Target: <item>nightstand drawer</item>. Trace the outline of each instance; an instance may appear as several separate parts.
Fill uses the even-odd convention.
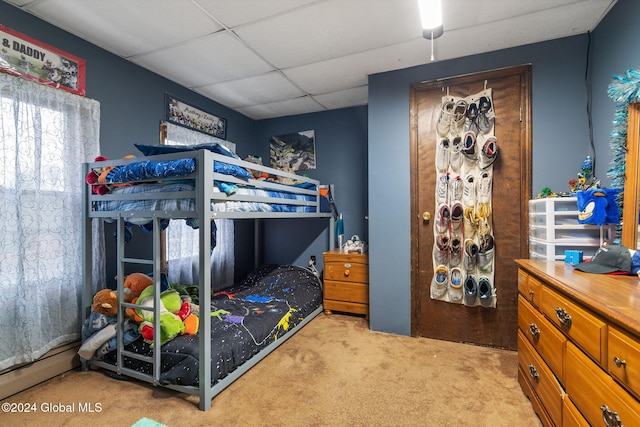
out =
[[[325,280],[334,280],[354,282],[368,283],[368,264],[349,262],[326,262],[325,260],[324,275]]]
[[[565,374],[567,389],[567,393],[580,411],[591,425],[605,425],[602,418],[614,419],[619,416],[620,424],[611,423],[608,425],[640,426],[640,404],[636,400],[572,343],[568,342],[566,346],[565,359]]]
[[[542,290],[541,310],[547,317],[554,324],[565,334],[592,357],[602,366],[606,368],[606,360],[604,360],[606,352],[603,348],[606,344],[607,325],[601,320],[579,306],[573,303],[558,293],[544,286]]]
[[[638,341],[621,331],[609,326],[608,333],[608,372],[617,380],[626,387],[640,397],[640,345]]]
[[[324,285],[324,298],[327,299],[352,302],[368,304],[369,298],[369,288],[367,284],[361,283],[339,282],[335,281],[325,280]]]

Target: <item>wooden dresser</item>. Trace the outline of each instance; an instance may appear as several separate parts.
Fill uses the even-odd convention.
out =
[[[518,336],[519,382],[544,426],[640,426],[640,278],[633,276],[616,276],[585,273],[573,269],[571,265],[558,261],[518,260]]]
[[[349,313],[364,314],[368,320],[369,310],[369,279],[368,258],[367,254],[341,252],[337,250],[324,252],[324,298],[323,303],[326,314],[331,314],[332,310]]]

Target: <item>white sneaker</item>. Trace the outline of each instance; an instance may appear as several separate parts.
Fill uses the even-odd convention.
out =
[[[456,177],[450,180],[449,191],[450,189],[450,202],[452,203],[461,201],[463,196],[464,189],[463,182],[460,176],[456,176]]]
[[[478,189],[478,194],[479,202],[483,204],[488,204],[491,202],[492,184],[492,176],[491,172],[487,171],[482,171],[480,178]]]
[[[449,290],[448,294],[451,301],[456,302],[462,302],[463,294],[462,288],[464,280],[463,273],[461,269],[457,267],[453,267],[450,272]]]
[[[439,265],[434,272],[434,277],[432,282],[431,291],[431,298],[441,298],[447,291],[449,279],[449,273],[447,267],[444,265]]]
[[[497,139],[493,136],[489,136],[483,145],[482,150],[481,148],[478,164],[481,169],[485,169],[492,165],[496,159],[498,154]]]
[[[435,229],[437,233],[446,233],[449,231],[450,219],[450,210],[447,204],[440,204],[436,214],[436,218]]]
[[[455,136],[451,141],[449,155],[449,164],[451,168],[454,172],[458,172],[462,165],[463,160],[463,156],[461,153],[462,144],[462,140],[460,136]]]
[[[438,143],[436,150],[436,169],[440,172],[444,173],[447,172],[449,165],[450,139],[446,138],[441,138]]]
[[[450,247],[450,266],[460,266],[462,261],[462,250],[463,252],[462,245],[463,245],[462,241],[461,236],[455,234],[451,236]]]
[[[451,230],[454,231],[460,230],[462,226],[463,222],[464,210],[460,202],[455,202],[452,206],[450,210],[450,216]]]
[[[466,119],[467,105],[466,101],[463,99],[459,99],[455,104],[452,114],[450,124],[450,131],[452,136],[460,136],[464,128]]]
[[[449,173],[443,173],[438,176],[436,190],[436,201],[439,203],[447,203],[447,198],[449,190]]]
[[[463,190],[462,201],[465,206],[475,206],[476,200],[476,184],[475,175],[469,174],[465,176],[463,184]]]
[[[436,126],[436,130],[441,137],[445,137],[449,134],[455,106],[454,102],[443,97],[441,108],[440,116]]]

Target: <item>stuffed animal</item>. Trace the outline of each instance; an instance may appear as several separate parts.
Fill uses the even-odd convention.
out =
[[[103,195],[108,193],[111,191],[111,187],[105,184],[99,183],[99,177],[104,173],[107,168],[96,168],[89,171],[85,178],[85,182],[90,185],[93,194]],[[94,161],[99,162],[108,160],[108,158],[101,156],[97,156]]]
[[[115,323],[118,309],[117,296],[116,292],[110,289],[104,289],[97,292],[94,296],[91,308],[91,311],[82,328],[82,333],[83,339],[87,339],[95,333],[99,331],[109,324]]]
[[[152,285],[153,285],[153,278],[146,274],[140,273],[132,273],[125,277],[123,289],[124,297],[124,302],[131,303],[134,299],[139,297],[143,290]]]
[[[256,179],[264,179],[268,178],[269,175],[265,172],[260,171],[252,169],[247,169],[253,176]],[[257,156],[248,155],[248,157],[244,159],[245,161],[260,165],[263,165],[262,159],[260,156],[256,157]]]
[[[616,202],[616,196],[622,190],[618,188],[608,189],[593,189],[576,192],[577,200],[577,206],[579,211],[578,220],[578,224],[595,224],[599,226],[606,224],[618,224],[620,221],[620,212]]]
[[[97,292],[94,296],[92,306],[92,310],[97,313],[104,315],[104,316],[113,317],[117,315],[118,307],[117,296],[116,292],[110,289],[104,289]]]
[[[91,170],[85,177],[85,182],[91,186],[92,193],[102,195],[109,193],[113,188],[119,186],[126,186],[130,184],[114,184],[110,183],[109,174],[114,168],[114,166],[107,166],[103,167],[98,167]],[[99,162],[110,160],[103,156],[97,156],[94,161]],[[130,159],[136,157],[132,155],[128,155],[123,158],[126,159]]]
[[[161,345],[169,341],[180,334],[196,334],[198,327],[199,318],[191,313],[189,303],[183,302],[178,293],[173,289],[169,289],[161,292],[160,297],[160,341]],[[135,309],[136,319],[140,323],[139,327],[139,331],[145,341],[153,345],[154,341],[153,311],[140,309]],[[144,289],[136,301],[136,305],[143,307],[154,307],[154,286],[150,286]]]
[[[116,346],[116,326],[115,326],[118,309],[117,295],[115,291],[108,289],[103,289],[94,296],[91,312],[83,325],[82,330],[83,343],[78,351],[78,353],[82,359],[87,360],[96,357],[100,359],[110,352],[115,350]],[[126,320],[124,324],[124,328],[123,343],[127,345],[139,338],[135,325]]]

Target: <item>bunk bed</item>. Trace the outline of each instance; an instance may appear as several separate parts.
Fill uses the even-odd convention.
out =
[[[89,314],[96,288],[91,255],[93,246],[92,225],[96,219],[116,223],[118,275],[117,285],[118,311],[116,321],[115,350],[106,357],[82,357],[83,369],[102,368],[115,375],[133,378],[198,396],[200,410],[210,409],[212,398],[274,350],[322,311],[322,292],[320,280],[306,268],[291,266],[262,266],[233,287],[219,291],[212,290],[210,268],[200,268],[197,294],[199,301],[199,323],[196,335],[180,335],[165,343],[160,343],[160,291],[162,287],[161,232],[172,220],[184,220],[199,231],[199,266],[207,266],[215,238],[213,219],[324,218],[328,221],[328,246],[334,248],[335,208],[323,195],[320,183],[313,179],[247,162],[220,151],[196,148],[175,151],[163,150],[164,154],[95,162],[85,164],[85,173],[102,175],[100,182],[85,186],[85,233],[84,262],[83,325]],[[153,337],[150,343],[139,340],[126,342],[126,309],[141,309],[138,305],[124,302],[123,282],[128,264],[142,264],[151,270],[154,283],[153,302]],[[148,227],[153,234],[152,259],[128,258],[125,253],[126,228],[132,224]],[[230,336],[217,336],[222,312],[229,320],[221,328],[230,330]],[[253,179],[256,172],[268,179]],[[242,317],[241,313],[266,314]],[[233,322],[241,328],[228,327]],[[232,303],[237,312],[226,305]]]

